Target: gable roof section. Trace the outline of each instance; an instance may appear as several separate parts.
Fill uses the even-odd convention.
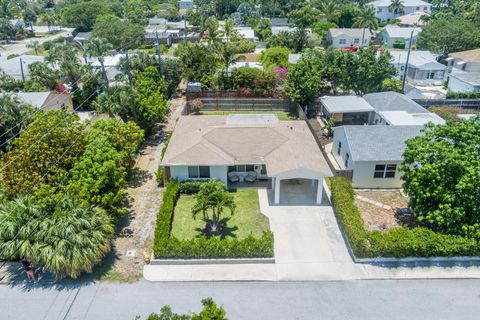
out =
[[[367,103],[374,108],[376,112],[389,111],[405,111],[409,113],[428,113],[430,112],[415,102],[411,99],[404,95],[396,92],[390,91],[382,92],[366,94],[363,97]]]
[[[415,37],[421,32],[421,28],[406,27],[402,27],[387,25],[384,30],[391,38],[401,38],[408,39],[411,37],[412,31],[413,29],[413,37]]]
[[[450,55],[456,58],[458,58],[464,61],[469,62],[480,62],[480,48],[479,48],[477,49],[476,49],[464,51],[452,53]]]
[[[409,65],[413,66],[417,68],[422,68],[432,70],[445,70],[446,66],[436,61],[434,56],[428,51],[416,50],[418,51],[411,51],[409,59]],[[406,50],[389,50],[390,54],[392,55],[394,64],[405,64],[407,59],[408,51]]]
[[[403,158],[403,153],[406,146],[405,141],[421,134],[422,126],[396,126],[379,125],[375,126],[344,126],[335,128],[335,132],[338,130],[343,130],[351,153],[352,161],[401,161]]]
[[[343,35],[348,36],[354,38],[361,38],[363,33],[363,28],[330,28],[329,31],[332,37],[342,36]],[[365,29],[364,39],[365,38],[366,39],[371,37],[372,36],[371,32],[367,29]]]
[[[29,104],[37,108],[42,108],[42,107],[51,93],[52,92],[48,91],[46,92],[19,92],[14,94],[14,96],[18,97],[21,101],[27,104]]]
[[[336,113],[359,112],[367,112],[374,111],[374,108],[366,101],[362,97],[358,96],[325,96],[318,99],[327,110],[330,114]]]
[[[480,72],[452,72],[449,76],[457,79],[473,86],[480,86]]]

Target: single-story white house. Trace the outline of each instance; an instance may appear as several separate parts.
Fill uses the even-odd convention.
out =
[[[406,75],[407,81],[415,85],[442,85],[447,73],[447,67],[444,65],[436,61],[435,57],[428,51],[415,51],[411,50],[408,62],[408,67]],[[403,80],[406,66],[408,50],[391,50],[390,53],[393,58],[391,64],[397,68],[397,77],[399,80]]]
[[[194,180],[218,179],[231,188],[241,187],[243,183],[253,188],[258,183],[262,182],[274,190],[274,203],[279,204],[283,193],[287,191],[292,180],[309,180],[308,191],[312,198],[312,203],[321,203],[324,177],[331,175],[329,167],[308,127],[304,121],[279,121],[277,117],[273,115],[232,114],[227,116],[184,116],[180,117],[173,133],[162,162],[164,169],[165,179],[174,178],[180,181]]]
[[[458,71],[452,72],[449,76],[448,87],[448,91],[453,92],[480,92],[480,72],[467,72]]]
[[[413,30],[412,46],[416,45],[417,36],[421,32],[421,28],[406,27],[402,27],[396,26],[388,25],[380,32],[380,39],[383,45],[385,45],[390,48],[393,48],[396,43],[403,45],[403,47],[398,49],[403,49],[408,48],[412,34]]]
[[[406,147],[405,141],[421,134],[422,126],[355,126],[343,126],[334,128],[334,134],[331,152],[339,167],[343,170],[353,170],[352,185],[355,188],[401,188],[403,183],[401,178],[400,165],[403,160],[403,153]]]
[[[36,108],[40,109],[49,110],[60,110],[64,109],[73,111],[73,106],[71,94],[68,92],[45,91],[47,92],[19,92],[12,94],[12,97],[16,99],[19,102],[31,105]]]
[[[451,53],[450,56],[454,58],[453,63],[453,67],[456,69],[467,72],[480,72],[480,48],[476,49],[459,52]]]
[[[78,32],[72,40],[78,42],[83,43],[92,37],[92,32]]]
[[[417,12],[424,12],[428,13],[431,12],[432,4],[424,1],[418,0],[402,0],[403,8],[399,10],[392,10],[388,7],[392,4],[392,0],[378,0],[365,4],[372,7],[375,9],[377,19],[381,22],[389,21],[397,18],[403,15],[412,13]]]
[[[23,79],[23,76],[27,80],[29,80],[29,70],[28,66],[35,62],[44,62],[46,58],[42,56],[26,55],[23,55],[9,59],[4,58],[0,59],[0,73],[4,72],[5,74],[10,76],[14,78],[14,79],[18,81]]]
[[[329,28],[327,35],[327,42],[335,48],[342,48],[352,46],[357,46],[361,47],[368,46],[371,40],[372,34],[369,29],[357,28]],[[363,36],[363,45],[361,44]]]
[[[323,117],[328,119],[333,118],[336,125],[389,125],[393,126],[402,125],[408,125],[412,126],[423,125],[429,122],[437,124],[442,124],[446,122],[440,117],[424,108],[405,95],[391,91],[367,94],[361,96],[323,96],[316,101],[320,103],[320,111]]]

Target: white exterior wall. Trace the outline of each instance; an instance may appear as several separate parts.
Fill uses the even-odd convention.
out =
[[[354,170],[354,164],[352,160],[351,153],[344,132],[341,130],[335,130],[333,140],[332,150],[331,152],[334,157],[342,170]],[[350,156],[350,159],[348,163],[348,167],[345,167],[345,159],[347,152]],[[338,146],[340,141],[341,143],[341,151],[338,155]]]
[[[197,179],[193,179],[188,177],[188,166],[170,166],[170,170],[171,178],[175,178],[179,180],[179,181],[190,180],[206,180],[202,178]],[[228,167],[226,166],[210,166],[210,178],[213,179],[218,179],[222,181],[226,184],[227,184],[227,171]]]
[[[405,43],[405,48],[408,49],[408,47],[410,39],[408,38],[400,38],[390,37],[388,33],[384,30],[383,32],[382,30],[382,43],[388,47],[391,48],[393,48],[393,44],[396,42],[400,42]],[[416,41],[417,37],[415,35],[412,40],[412,46],[415,45],[416,45]]]
[[[387,5],[387,7],[374,7],[376,12],[376,16],[379,21],[382,22],[388,21],[397,18],[402,15],[413,13],[418,11],[419,12],[430,12],[432,6],[430,5],[423,5],[425,6],[415,7],[408,6],[404,7],[403,11],[405,11],[401,14],[396,14],[395,16],[394,11],[390,12]]]
[[[355,188],[401,188],[403,183],[399,169],[401,161],[380,161],[376,162],[354,162],[354,169],[352,181],[352,186]],[[374,178],[375,164],[397,164],[397,171],[394,178]]]
[[[448,91],[453,92],[480,92],[480,86],[474,86],[458,79],[454,77],[449,77],[448,86]]]
[[[456,57],[453,63],[454,68],[468,72],[480,72],[480,62],[467,62],[464,64],[458,64],[464,61],[463,60]]]
[[[360,46],[361,40],[361,36],[358,38],[354,38],[346,35],[342,35],[334,37],[332,37],[330,33],[328,33],[327,40],[334,48],[342,48],[347,47],[351,45],[358,46]],[[367,29],[365,34],[364,41],[364,45],[362,46],[368,46],[369,42],[370,42],[370,38],[367,33],[369,33]],[[340,44],[340,39],[345,39],[347,43],[343,44]],[[358,39],[358,43],[355,43],[354,39]]]

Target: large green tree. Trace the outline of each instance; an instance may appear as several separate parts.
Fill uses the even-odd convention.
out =
[[[32,122],[12,144],[12,150],[4,154],[0,164],[2,168],[0,184],[6,194],[13,196],[25,193],[31,193],[32,189],[38,191],[47,189],[54,190],[78,160],[83,152],[85,144],[84,139],[84,125],[78,121],[78,116],[65,111],[39,111],[31,118]]]
[[[480,237],[480,118],[475,118],[435,126],[431,124],[426,127],[424,134],[407,141],[402,167],[404,184],[404,189],[409,196],[411,206],[417,220],[433,229],[448,233]]]
[[[453,52],[468,50],[480,47],[480,25],[476,25],[473,22],[459,18],[441,18],[432,21],[422,27],[422,31],[418,36],[417,44],[419,48],[427,49],[433,52],[445,54]]]
[[[109,13],[107,6],[103,3],[91,1],[86,1],[73,4],[69,6],[62,11],[62,21],[65,26],[72,27],[81,32],[91,31],[96,19],[100,16]]]
[[[12,96],[8,94],[2,94],[0,97],[0,151],[3,151],[7,149],[15,137],[17,137],[21,131],[29,125],[31,116],[35,110],[32,106],[19,102]]]
[[[95,22],[92,33],[92,37],[103,38],[108,42],[117,50],[133,49],[137,48],[145,43],[145,31],[143,25],[123,21],[116,16],[111,14],[98,17]]]

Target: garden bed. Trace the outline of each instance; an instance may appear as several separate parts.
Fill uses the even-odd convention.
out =
[[[213,259],[236,258],[266,258],[273,257],[273,233],[268,231],[268,219],[264,220],[257,209],[249,215],[257,214],[256,218],[263,230],[259,230],[257,225],[254,229],[247,225],[238,223],[243,219],[237,218],[236,226],[239,228],[226,237],[217,236],[206,237],[195,230],[196,224],[188,210],[192,199],[184,193],[193,194],[195,188],[183,187],[175,180],[169,180],[163,198],[163,203],[158,213],[153,250],[154,259]],[[242,203],[242,201],[251,201],[253,196],[249,193],[242,194],[237,202],[238,210],[234,216],[249,208],[257,208],[256,205]],[[174,231],[171,227],[175,225],[175,213],[179,213],[180,217]],[[192,227],[178,225],[183,221]],[[176,208],[177,203],[181,204],[177,212]],[[232,222],[227,225],[228,227],[235,226]],[[199,220],[199,226],[205,224]],[[245,230],[240,233],[240,227]],[[180,195],[180,189],[184,194]]]
[[[333,177],[329,182],[331,189],[332,202],[337,219],[341,228],[345,234],[352,252],[355,258],[399,258],[422,257],[455,257],[468,256],[472,257],[480,255],[480,247],[477,240],[460,236],[444,234],[426,228],[420,227],[409,228],[404,226],[394,228],[385,232],[368,230],[358,208],[355,204],[354,191],[349,181],[344,178],[338,177]]]

